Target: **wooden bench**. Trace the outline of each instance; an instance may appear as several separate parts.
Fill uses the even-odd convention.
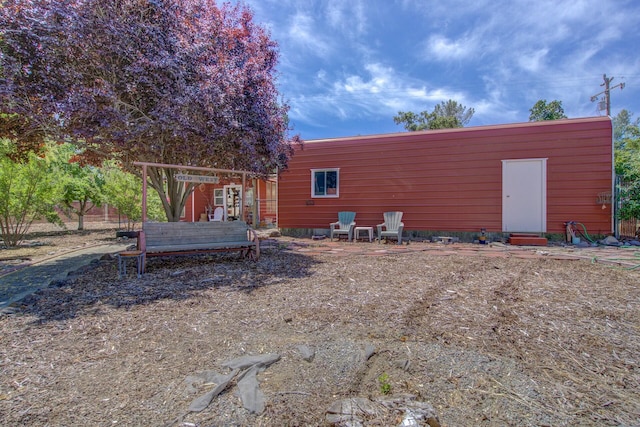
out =
[[[190,222],[144,223],[138,241],[138,248],[148,256],[182,255],[209,252],[234,251],[240,251],[243,256],[255,260],[259,258],[260,251],[257,233],[243,221],[231,221],[227,222]]]

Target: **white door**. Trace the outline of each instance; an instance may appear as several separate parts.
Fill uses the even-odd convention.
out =
[[[525,159],[521,160],[502,160],[503,171],[502,188],[502,227],[504,232],[526,232],[537,233],[546,232],[546,159]]]
[[[240,185],[224,185],[224,221],[235,220],[241,220],[242,186]]]

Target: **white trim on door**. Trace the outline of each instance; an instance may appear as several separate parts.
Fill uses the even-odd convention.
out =
[[[502,228],[504,232],[525,232],[542,233],[546,232],[547,204],[547,158],[535,158],[531,159],[518,159],[502,160]]]

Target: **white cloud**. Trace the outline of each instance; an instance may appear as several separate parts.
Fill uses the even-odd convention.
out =
[[[364,93],[377,94],[386,91],[392,86],[390,83],[390,79],[394,73],[392,69],[383,67],[379,64],[365,64],[365,70],[368,71],[371,77],[368,81],[363,80],[361,76],[357,75],[353,75],[346,78],[344,82],[337,82],[336,85],[339,89],[341,87],[348,92],[358,95]]]
[[[533,51],[525,52],[516,57],[516,61],[520,67],[526,71],[534,73],[540,71],[545,65],[546,58],[549,51],[547,48],[544,48]]]
[[[351,38],[355,38],[364,33],[367,27],[367,12],[366,14],[367,5],[361,0],[353,0],[349,1],[339,0],[329,0],[326,6],[325,12],[328,22],[332,28],[336,29],[345,36]]]
[[[315,30],[316,25],[313,17],[300,12],[293,17],[291,25],[288,32],[288,38],[287,42],[293,45],[297,45],[308,53],[312,53],[322,57],[327,57],[331,52],[330,44],[324,40],[322,34]]]
[[[475,41],[468,38],[462,38],[455,40],[450,39],[440,34],[438,34],[430,37],[428,41],[427,40],[426,52],[427,59],[434,57],[436,59],[442,61],[456,59],[463,59],[468,57],[474,53],[476,45]]]
[[[391,67],[378,63],[369,63],[363,65],[359,73],[341,75],[331,82],[327,72],[320,73],[327,86],[321,93],[310,97],[294,97],[291,102],[293,107],[289,115],[294,119],[304,121],[320,116],[332,115],[344,120],[366,117],[383,116],[389,120],[399,111],[416,111],[431,110],[434,105],[449,99],[454,99],[463,104],[468,101],[468,96],[462,92],[441,87],[430,87],[427,82],[406,76]]]
[[[327,76],[327,72],[324,70],[319,70],[316,74],[316,78],[320,81],[325,81]]]

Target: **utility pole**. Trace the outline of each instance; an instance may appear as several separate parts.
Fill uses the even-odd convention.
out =
[[[589,99],[593,102],[598,99],[598,96],[604,94],[605,96],[605,102],[607,115],[610,116],[611,114],[610,90],[618,87],[622,90],[625,86],[624,82],[618,84],[610,88],[610,84],[615,77],[607,78],[606,74],[603,74],[604,83],[600,85],[605,87],[605,90],[594,95]]]

